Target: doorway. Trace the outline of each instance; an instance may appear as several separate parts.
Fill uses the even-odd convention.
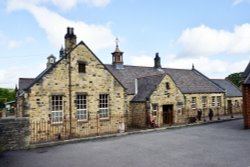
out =
[[[231,100],[227,100],[228,106],[228,114],[232,115],[232,101]]]
[[[173,105],[163,105],[163,123],[165,124],[172,125],[173,123]]]

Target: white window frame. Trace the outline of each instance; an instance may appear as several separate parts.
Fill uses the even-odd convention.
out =
[[[99,115],[100,119],[108,119],[109,117],[109,98],[108,94],[100,94],[99,97]]]
[[[207,107],[207,96],[202,96],[202,107],[205,108]]]
[[[87,95],[83,94],[78,94],[76,97],[76,117],[78,121],[87,121],[88,119],[87,104]]]
[[[217,107],[221,107],[221,103],[222,101],[221,98],[222,100],[221,96],[217,96]]]
[[[52,124],[56,124],[64,122],[63,121],[63,96],[61,95],[52,95],[51,98],[51,120]]]
[[[196,99],[197,101],[196,97],[191,97],[191,107],[192,109],[196,109],[197,105],[196,107]]]
[[[158,104],[152,104],[152,113],[155,112],[159,111],[158,110]]]
[[[215,96],[212,96],[211,99],[211,106],[214,107],[215,107],[216,102],[215,101]]]

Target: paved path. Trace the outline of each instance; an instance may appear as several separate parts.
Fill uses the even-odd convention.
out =
[[[43,148],[24,151],[13,151],[7,152],[0,157],[0,167],[86,167],[169,167],[243,167],[250,167],[250,130],[243,130],[243,119],[231,121],[204,125],[163,131],[140,134],[136,134],[127,136],[99,140],[69,144],[47,148]]]

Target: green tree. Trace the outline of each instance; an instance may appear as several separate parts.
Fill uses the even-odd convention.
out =
[[[240,73],[235,73],[231,74],[224,79],[231,81],[234,85],[236,85],[238,87],[242,86],[241,85],[241,76],[242,72],[238,72]]]
[[[15,99],[15,90],[13,89],[0,88],[0,108],[3,108],[4,107],[4,103],[7,102],[16,100]]]

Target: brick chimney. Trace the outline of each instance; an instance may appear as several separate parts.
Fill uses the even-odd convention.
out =
[[[74,28],[68,27],[67,28],[67,33],[65,35],[65,50],[67,54],[70,50],[72,50],[76,45],[76,40],[77,38],[75,34],[74,33]]]
[[[161,68],[161,61],[159,55],[159,53],[157,53],[155,54],[154,63],[154,68],[158,68],[156,69]]]

